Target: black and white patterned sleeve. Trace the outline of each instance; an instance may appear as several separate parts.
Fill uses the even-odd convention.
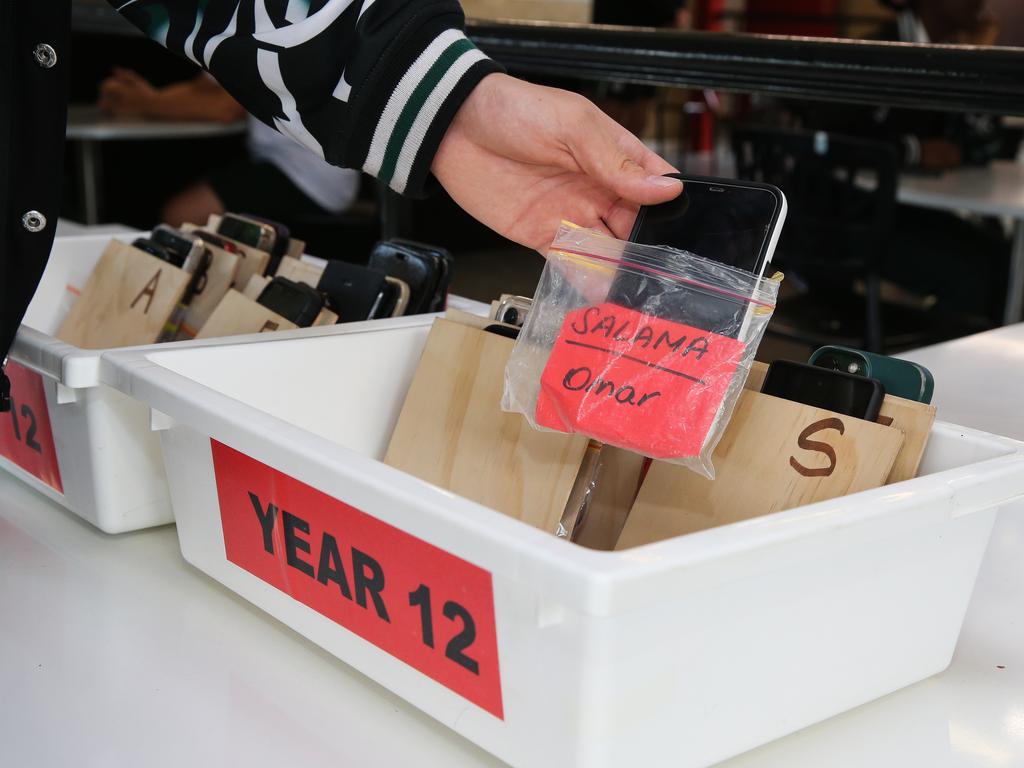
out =
[[[463,33],[464,15],[456,0],[108,0],[121,13],[153,39],[208,70],[252,114],[334,164],[364,170],[403,194],[421,195],[430,175],[430,165],[445,131],[462,103],[481,78],[501,68],[477,50]]]

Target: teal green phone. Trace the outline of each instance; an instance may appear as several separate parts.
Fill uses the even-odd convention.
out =
[[[934,388],[934,381],[931,373],[924,367],[915,363],[865,351],[833,345],[818,348],[808,360],[811,365],[876,379],[882,383],[887,394],[927,404],[931,402]]]

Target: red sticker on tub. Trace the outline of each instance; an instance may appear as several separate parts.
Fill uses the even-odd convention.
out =
[[[503,719],[491,573],[319,491],[225,445],[211,440],[227,559],[496,716]]]
[[[9,360],[5,371],[11,383],[11,410],[7,413],[0,413],[0,455],[60,493],[64,493],[54,443],[42,378],[39,374]]]
[[[608,303],[578,309],[567,315],[542,375],[536,411],[537,424],[558,431],[583,433],[598,440],[656,458],[680,458],[699,454],[746,347],[738,340]]]

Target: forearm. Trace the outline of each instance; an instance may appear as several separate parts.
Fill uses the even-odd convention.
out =
[[[146,117],[175,121],[210,121],[228,123],[242,119],[246,113],[245,109],[226,92],[211,82],[211,87],[203,87],[194,81],[190,81],[161,88],[143,105]]]

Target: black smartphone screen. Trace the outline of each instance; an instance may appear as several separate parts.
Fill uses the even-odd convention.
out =
[[[663,245],[756,274],[762,273],[768,243],[780,212],[781,193],[769,186],[748,186],[728,181],[701,177],[694,178],[676,174],[684,183],[684,190],[676,200],[640,209],[630,240],[644,245]],[[736,339],[741,332],[748,305],[746,299],[675,282],[643,269],[643,265],[629,266],[631,259],[627,256],[611,287],[609,300],[626,307]],[[672,260],[689,258],[678,254],[664,253],[664,269],[672,271]]]
[[[322,310],[322,301],[315,289],[282,277],[275,277],[263,290],[257,299],[258,303],[301,327],[309,327]]]
[[[217,233],[255,248],[259,248],[263,230],[258,223],[250,222],[225,214],[218,225]]]
[[[387,285],[385,275],[380,271],[341,261],[329,261],[316,287],[330,298],[332,308],[339,316],[339,322],[361,321],[371,319],[379,309],[379,305],[384,299]]]
[[[193,246],[193,240],[177,232],[171,228],[164,225],[154,228],[151,235],[151,239],[176,255],[184,262],[191,251]]]
[[[140,238],[135,239],[132,243],[132,246],[147,253],[171,264],[177,267],[181,267],[184,262],[184,257],[179,257],[177,253],[166,248],[162,245],[148,238]]]
[[[394,241],[381,241],[376,244],[369,258],[368,266],[387,275],[405,281],[410,289],[410,296],[406,313],[411,315],[431,311],[431,302],[437,292],[440,279],[441,259],[426,249],[420,249],[413,245]]]
[[[663,245],[693,253],[704,258],[758,274],[762,271],[765,251],[781,203],[772,189],[685,178],[682,195],[671,201],[642,209],[630,239],[634,242],[652,245]]]
[[[761,389],[762,393],[850,416],[873,421],[877,419],[884,395],[884,388],[877,380],[805,364],[788,361],[777,361],[771,364]]]

